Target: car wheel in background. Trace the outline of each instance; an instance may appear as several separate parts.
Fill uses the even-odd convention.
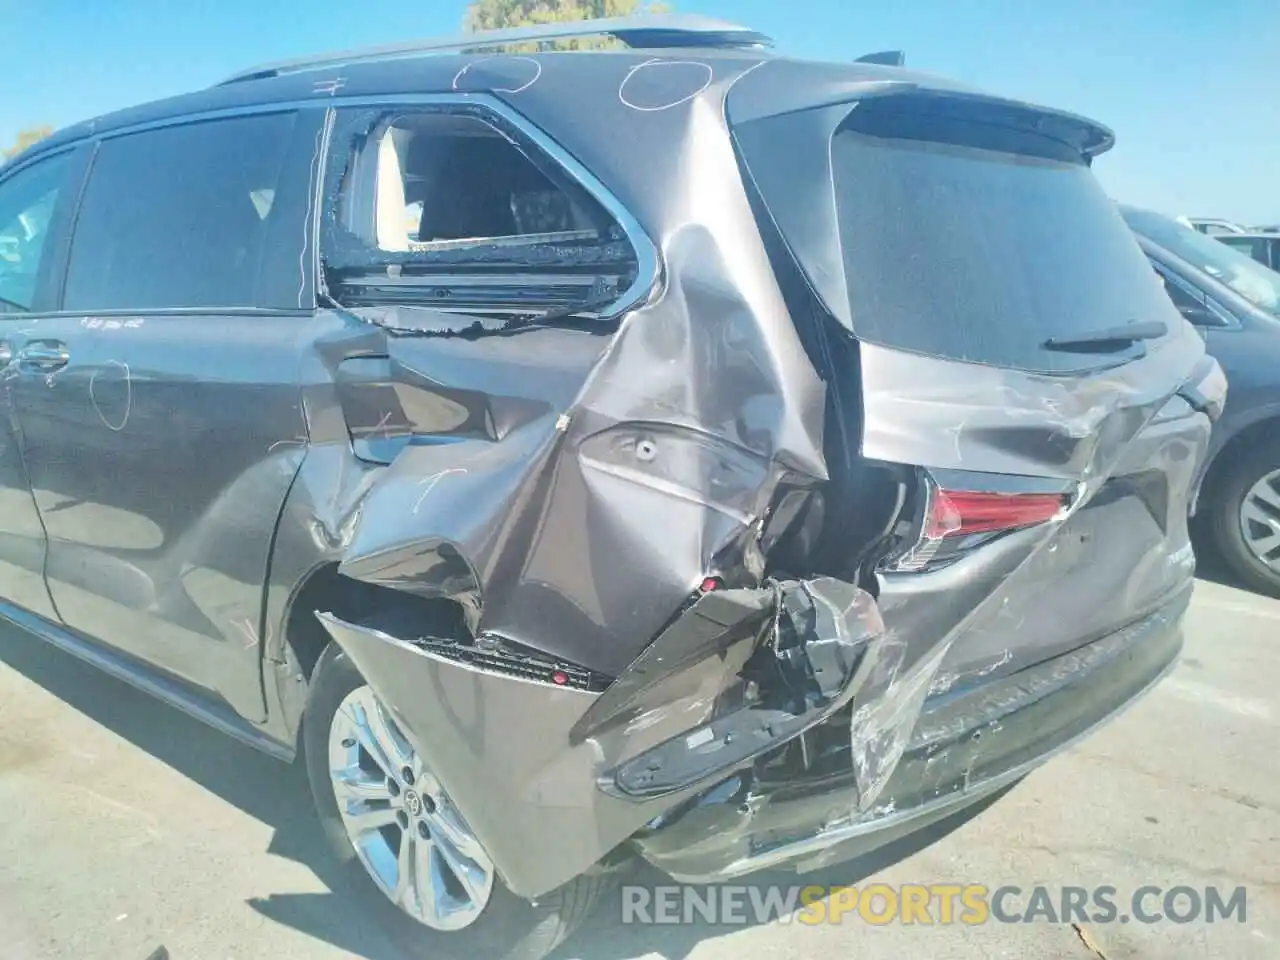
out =
[[[1216,546],[1227,565],[1249,588],[1271,596],[1280,597],[1280,444],[1268,443],[1241,455],[1225,468],[1209,498],[1209,528]]]

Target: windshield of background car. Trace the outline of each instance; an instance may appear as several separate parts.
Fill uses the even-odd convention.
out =
[[[1229,288],[1255,306],[1274,315],[1280,316],[1280,274],[1266,267],[1249,256],[1218,240],[1182,226],[1172,219],[1147,211],[1125,211],[1125,218],[1132,229]]]
[[[1075,372],[1111,366],[1158,348],[1161,342],[1138,343],[1117,353],[1047,350],[1045,343],[1133,322],[1163,319],[1174,336],[1183,328],[1124,221],[1078,152],[1047,137],[960,119],[892,110],[856,110],[832,139],[832,156],[843,256],[855,332],[866,341],[915,352],[1005,367],[1050,372]]]

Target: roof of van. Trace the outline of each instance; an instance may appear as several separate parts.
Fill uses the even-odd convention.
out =
[[[668,16],[589,21],[569,28],[562,24],[514,32],[520,37],[609,34],[628,37],[636,46],[627,49],[535,52],[474,52],[488,38],[513,32],[472,34],[455,42],[429,41],[327,55],[246,69],[228,80],[205,89],[124,109],[67,127],[36,145],[28,155],[43,153],[81,139],[181,117],[298,103],[359,102],[360,98],[412,97],[433,94],[487,94],[500,98],[516,110],[542,114],[583,103],[582,90],[617,90],[614,100],[643,113],[663,110],[693,100],[710,87],[725,90],[752,72],[752,113],[779,112],[815,105],[849,101],[890,88],[910,88],[976,96],[981,92],[938,76],[877,62],[822,63],[779,56],[770,51],[768,38],[746,28],[703,18]],[[1110,145],[1110,132],[1100,125],[1056,111],[1046,112],[1093,126],[1102,150]],[[616,129],[615,109],[600,119],[604,129]],[[590,123],[587,118],[574,117],[576,124]]]

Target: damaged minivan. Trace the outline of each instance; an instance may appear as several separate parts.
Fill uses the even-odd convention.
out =
[[[1100,124],[877,62],[809,63],[774,55],[762,34],[698,17],[648,17],[547,26],[255,67],[208,90],[114,114],[61,132],[0,170],[0,231],[19,218],[40,220],[17,275],[1,260],[4,524],[0,556],[3,617],[266,752],[305,762],[321,821],[350,877],[429,956],[542,957],[570,932],[611,875],[643,860],[681,881],[707,882],[858,857],[991,797],[1137,699],[1176,662],[1195,563],[1187,532],[1188,495],[1227,393],[1221,370],[1174,307],[1090,165],[1114,140]],[[612,37],[609,50],[543,50],[553,40]]]

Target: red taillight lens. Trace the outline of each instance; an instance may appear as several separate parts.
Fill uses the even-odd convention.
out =
[[[917,541],[909,549],[884,562],[882,569],[892,572],[920,572],[945,566],[1005,533],[1038,525],[1053,520],[1070,502],[1070,495],[1055,493],[1011,493],[946,489],[929,483],[927,506]]]
[[[1045,522],[1053,518],[1067,504],[1067,497],[1059,494],[1017,494],[939,490],[934,491],[924,526],[923,537],[928,540],[1012,530]]]

